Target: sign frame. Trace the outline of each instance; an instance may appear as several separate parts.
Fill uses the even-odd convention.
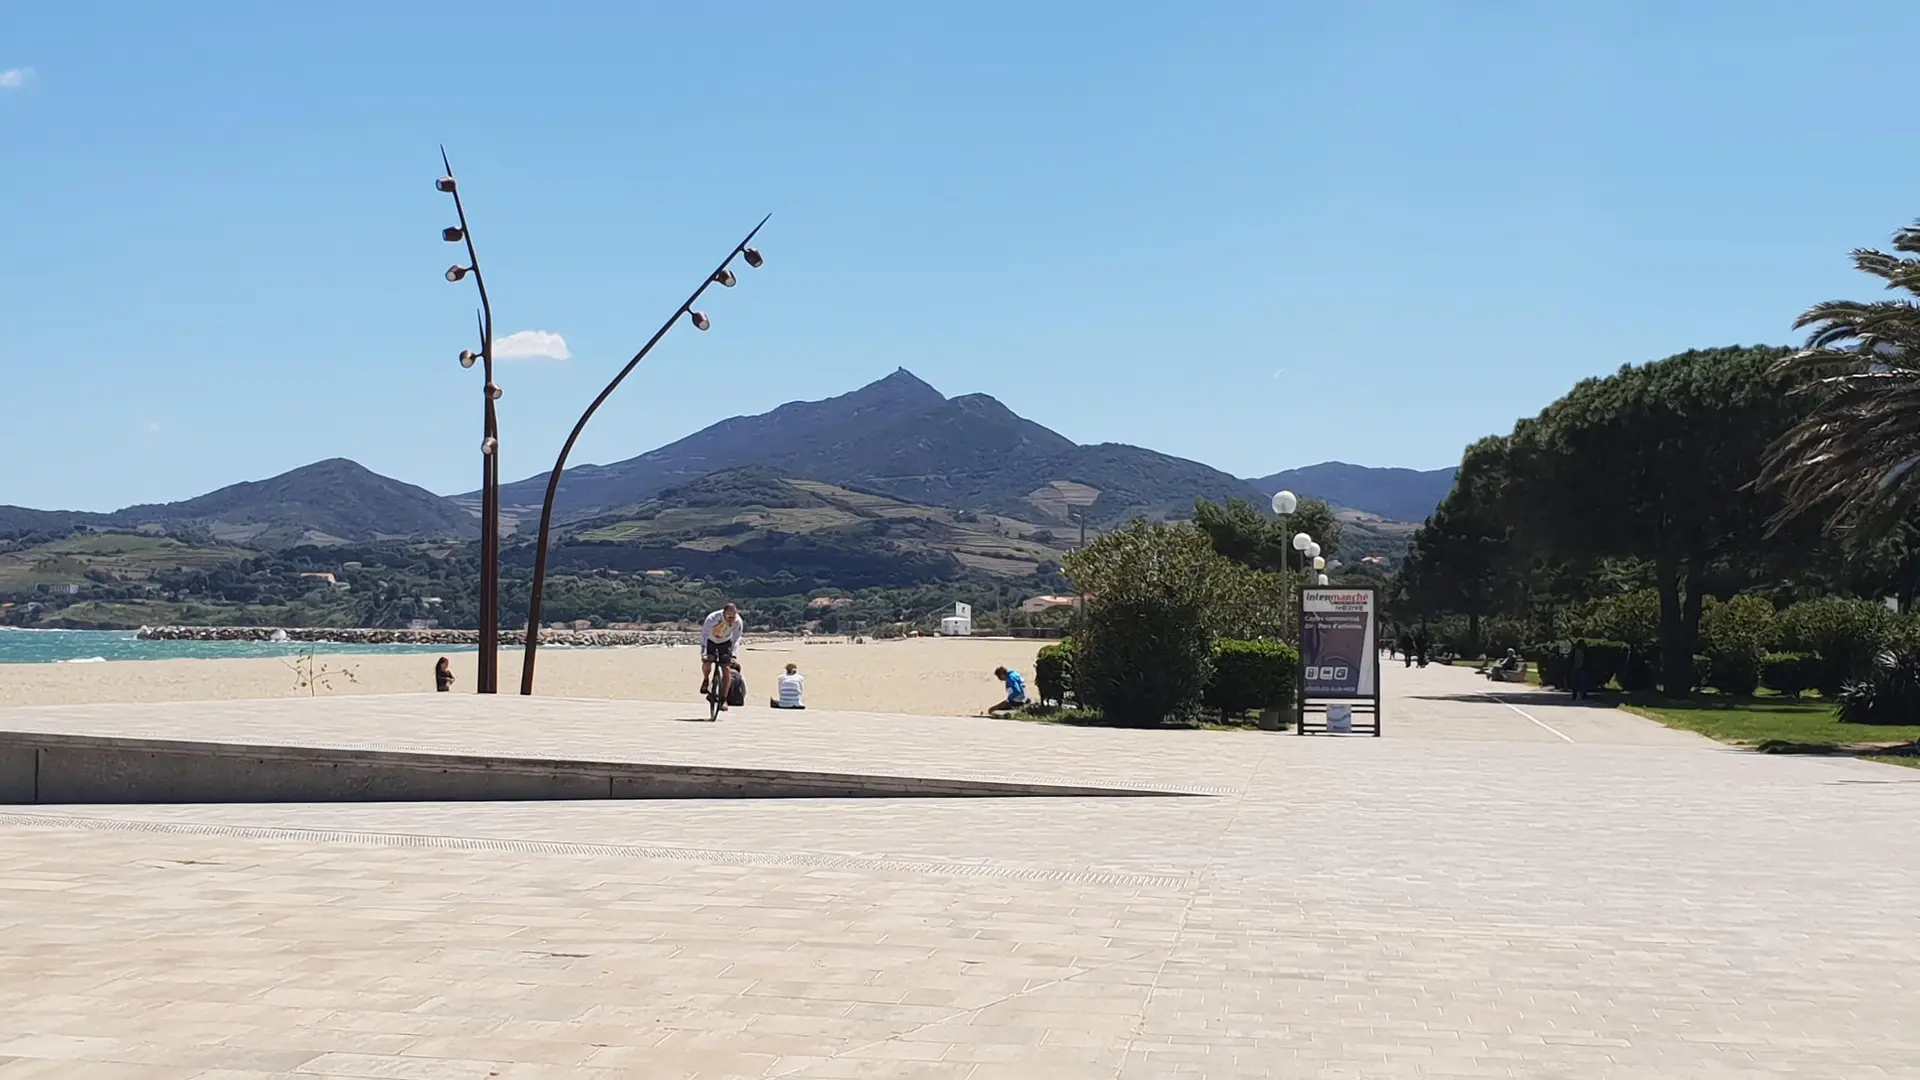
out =
[[[1309,586],[1300,590],[1296,611],[1299,634],[1299,659],[1296,676],[1295,734],[1345,734],[1331,731],[1325,719],[1329,705],[1345,706],[1351,713],[1351,734],[1381,737],[1381,678],[1384,667],[1379,658],[1379,591],[1374,586]],[[1309,695],[1307,673],[1310,658],[1308,624],[1309,615],[1308,606],[1309,594],[1366,594],[1366,619],[1357,663],[1372,663],[1372,684],[1369,692],[1345,694],[1323,692]],[[1320,721],[1310,726],[1309,713],[1318,713]]]

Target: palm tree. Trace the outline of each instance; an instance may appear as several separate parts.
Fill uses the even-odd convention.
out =
[[[1831,525],[1876,533],[1895,527],[1920,501],[1920,373],[1920,257],[1920,223],[1901,230],[1892,240],[1896,255],[1866,248],[1853,251],[1854,266],[1906,296],[1877,302],[1831,301],[1814,306],[1798,318],[1795,329],[1811,329],[1804,349],[1780,362],[1776,371],[1799,384],[1796,391],[1812,398],[1807,412],[1771,449],[1759,485],[1778,491],[1784,503],[1774,525],[1816,510],[1828,514]]]

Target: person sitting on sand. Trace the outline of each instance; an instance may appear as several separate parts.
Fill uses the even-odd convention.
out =
[[[437,692],[451,692],[455,677],[451,668],[450,659],[444,656],[438,659],[435,671],[435,679]]]
[[[800,675],[796,663],[789,662],[785,668],[785,674],[778,678],[778,696],[770,700],[770,708],[804,710],[804,676]]]
[[[1005,711],[1015,711],[1025,707],[1028,703],[1024,679],[1017,671],[1012,671],[1004,667],[997,667],[993,674],[1005,684],[1007,696],[1005,700],[988,707],[986,711],[989,715]]]
[[[737,659],[729,663],[729,683],[727,704],[734,707],[743,707],[746,699],[746,681]]]

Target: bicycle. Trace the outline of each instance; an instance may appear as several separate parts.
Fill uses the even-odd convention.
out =
[[[715,655],[713,669],[707,683],[706,697],[709,704],[709,722],[717,722],[718,716],[727,703],[727,697],[731,690],[732,678],[730,672],[732,661],[731,650],[722,650]],[[727,689],[723,693],[723,686]]]

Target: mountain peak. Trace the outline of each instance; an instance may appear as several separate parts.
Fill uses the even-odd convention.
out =
[[[894,372],[855,391],[850,396],[861,400],[874,399],[884,399],[891,403],[923,404],[934,406],[944,403],[947,399],[938,390],[903,367],[898,367]]]
[[[928,385],[903,366],[899,366],[894,371],[876,382],[885,383],[897,383],[926,386]]]
[[[314,462],[307,465],[298,467],[271,479],[279,479],[293,477],[307,479],[322,477],[360,478],[378,475],[352,459],[341,457],[335,457]]]

